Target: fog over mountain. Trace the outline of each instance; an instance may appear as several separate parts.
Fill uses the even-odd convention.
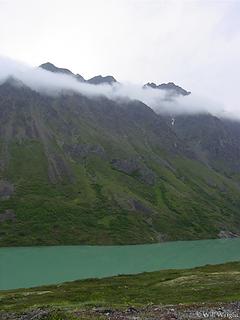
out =
[[[24,85],[42,94],[53,95],[69,93],[73,91],[91,97],[97,97],[102,95],[114,100],[123,99],[140,100],[152,108],[158,113],[169,114],[181,114],[210,113],[222,117],[234,118],[239,117],[237,110],[231,112],[231,108],[227,108],[219,101],[215,101],[194,92],[190,93],[172,83],[162,85],[158,86],[154,84],[146,85],[139,85],[131,83],[118,83],[112,76],[105,77],[99,76],[86,80],[79,74],[75,75],[70,70],[56,67],[49,63],[55,70],[53,72],[40,67],[33,67],[6,57],[0,57],[0,82],[2,83],[11,77],[20,82],[14,83],[20,85]],[[186,95],[174,90],[171,86],[174,86],[188,93]],[[103,79],[110,79],[114,79],[113,83]]]
[[[193,93],[187,100],[192,105],[192,99],[198,105],[200,95],[205,105],[210,104],[205,109],[223,109],[237,117],[239,113],[239,92],[238,87],[240,68],[240,4],[238,0],[221,1],[147,0],[87,0],[52,1],[13,0],[9,1],[0,1],[0,21],[1,55],[26,62],[33,66],[49,61],[60,67],[67,68],[75,73],[80,73],[83,77],[88,79],[99,74],[112,75],[121,83],[127,81],[141,85],[151,81],[157,84],[172,82]],[[208,100],[217,101],[216,106],[212,106],[213,102]],[[224,107],[218,107],[222,103]]]

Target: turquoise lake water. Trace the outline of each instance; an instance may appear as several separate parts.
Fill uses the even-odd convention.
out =
[[[117,246],[60,246],[38,247],[20,247],[0,248],[0,290],[37,286],[47,284],[52,284],[79,279],[110,276],[121,274],[130,274],[139,273],[145,271],[153,271],[171,268],[189,268],[202,265],[211,264],[217,264],[232,261],[240,261],[240,239],[218,239],[216,240],[182,241],[145,245]]]

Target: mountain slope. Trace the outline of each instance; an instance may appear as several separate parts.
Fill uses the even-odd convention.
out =
[[[158,115],[146,105],[138,101],[113,101],[103,97],[92,99],[75,93],[56,96],[41,95],[26,87],[20,87],[8,82],[0,85],[0,245],[63,244],[113,244],[155,242],[164,240],[195,239],[240,234],[239,204],[240,187],[237,173],[233,176],[224,174],[228,164],[224,161],[224,169],[215,167],[214,162],[204,162],[194,148],[194,137],[187,141],[182,129],[172,128],[167,118]],[[210,147],[209,160],[214,155]],[[235,133],[239,130],[236,124]]]
[[[184,144],[189,146],[195,153],[198,159],[207,165],[212,167],[217,171],[221,172],[232,178],[239,176],[240,165],[239,161],[240,153],[240,123],[232,120],[220,119],[210,114],[199,114],[197,115],[182,115],[174,116],[174,122],[172,121],[172,117],[168,117],[167,120],[169,126],[177,135],[180,138],[184,141]]]

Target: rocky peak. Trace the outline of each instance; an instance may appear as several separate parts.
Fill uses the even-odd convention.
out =
[[[69,75],[75,77],[78,81],[83,82],[85,82],[85,80],[80,74],[76,74],[76,75],[69,70],[70,69],[56,67],[55,65],[49,62],[42,64],[38,67],[54,73],[59,73]]]
[[[144,88],[150,87],[154,89],[167,90],[174,92],[176,94],[186,96],[191,94],[191,92],[187,91],[181,87],[177,85],[176,85],[172,82],[168,82],[170,83],[165,83],[158,85],[154,83],[148,83],[144,85]]]
[[[96,76],[92,78],[87,81],[88,83],[97,85],[100,84],[110,84],[110,85],[117,82],[115,78],[112,76],[104,76],[104,77],[101,75],[97,75],[99,76]]]
[[[80,74],[76,74],[76,76],[75,76],[78,81],[82,82],[86,82],[86,81]]]
[[[49,62],[48,62],[40,65],[39,68],[55,73],[59,73],[68,75],[72,76],[77,80],[80,82],[87,82],[87,83],[96,85],[103,84],[110,84],[110,85],[117,82],[115,78],[114,77],[109,75],[105,76],[99,75],[92,78],[88,80],[85,80],[80,74],[76,74],[72,73],[69,69],[64,68],[60,68]]]
[[[49,62],[43,64],[42,63],[39,67],[45,70],[56,73],[61,73],[69,75],[74,75],[70,70],[63,68],[56,67],[55,65]]]

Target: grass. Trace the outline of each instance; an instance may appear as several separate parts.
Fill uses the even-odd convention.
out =
[[[178,270],[169,270],[133,275],[123,275],[101,279],[93,279],[70,282],[61,284],[27,289],[22,289],[0,292],[0,309],[3,311],[15,311],[19,312],[25,309],[47,306],[64,310],[66,308],[70,310],[95,307],[118,308],[124,308],[130,306],[140,307],[150,304],[177,304],[182,303],[187,304],[209,302],[226,302],[240,300],[240,262],[234,262],[220,265],[209,265],[192,269]]]

